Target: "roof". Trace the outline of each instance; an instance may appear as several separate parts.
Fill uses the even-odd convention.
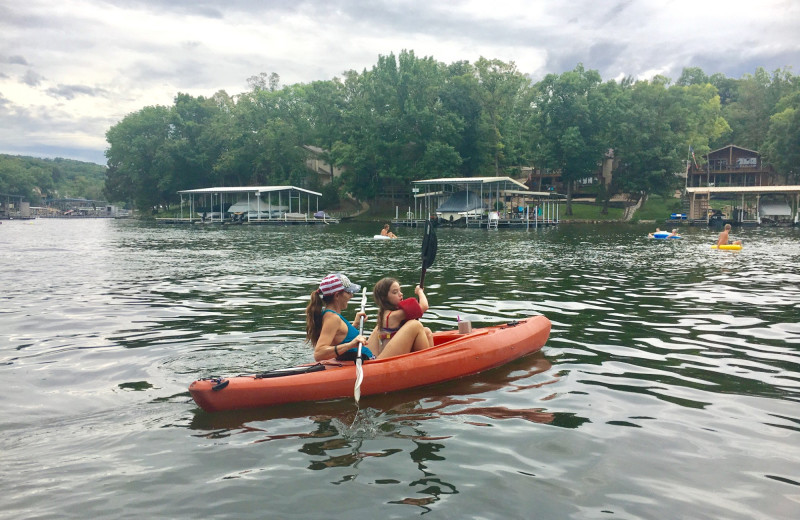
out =
[[[730,194],[758,194],[779,193],[800,194],[800,185],[784,185],[780,186],[751,186],[737,187],[733,186],[729,187],[689,187],[685,188],[686,192],[690,194],[719,194],[723,193]]]
[[[487,184],[507,183],[511,183],[524,190],[527,190],[527,186],[524,184],[509,177],[462,177],[460,178],[445,178],[418,180],[412,181],[413,184],[430,185],[436,184],[441,185],[472,184],[478,184],[482,185]]]
[[[293,186],[247,186],[245,187],[215,187],[184,190],[179,190],[178,194],[198,194],[221,193],[257,193],[255,194],[294,190],[299,192],[322,197],[321,193]]]
[[[710,155],[712,154],[726,149],[733,148],[746,151],[757,155],[761,154],[757,151],[752,150],[731,144],[728,145],[717,149],[709,151],[706,155]]]

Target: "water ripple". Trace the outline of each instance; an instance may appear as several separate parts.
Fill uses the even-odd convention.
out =
[[[453,328],[458,317],[481,327],[545,313],[552,321],[551,337],[543,352],[478,376],[396,394],[363,398],[360,410],[351,399],[221,414],[204,414],[194,406],[185,387],[195,378],[266,370],[310,361],[311,349],[304,341],[304,308],[322,275],[339,270],[369,288],[386,274],[399,278],[409,294],[420,276],[420,229],[400,229],[400,241],[374,241],[372,224],[307,227],[177,227],[125,221],[42,221],[25,227],[9,221],[1,233],[0,364],[12,392],[0,404],[0,449],[15,478],[1,478],[6,514],[23,517],[142,516],[192,517],[231,514],[247,517],[257,510],[274,517],[317,516],[322,503],[330,519],[372,514],[411,516],[436,511],[447,517],[522,518],[534,510],[547,517],[790,518],[797,507],[800,434],[800,286],[798,229],[736,229],[747,245],[738,255],[709,250],[714,231],[689,227],[682,241],[646,240],[650,226],[565,226],[527,231],[440,229],[438,258],[425,277],[431,308],[423,320],[434,329]],[[198,481],[205,486],[202,508],[196,502]],[[313,501],[296,491],[315,488]]]

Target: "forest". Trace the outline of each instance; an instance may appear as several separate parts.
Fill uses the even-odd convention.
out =
[[[221,90],[209,98],[178,92],[171,106],[148,106],[126,116],[107,131],[105,199],[127,202],[141,209],[178,202],[178,190],[202,187],[291,184],[323,192],[326,207],[335,206],[339,195],[346,192],[363,201],[390,195],[409,196],[410,181],[424,178],[508,175],[517,177],[523,166],[559,172],[569,198],[574,182],[594,175],[604,154],[611,148],[618,162],[611,187],[600,194],[607,199],[617,192],[639,197],[667,192],[676,186],[675,172],[685,171],[690,146],[700,161],[707,151],[731,144],[761,152],[772,168],[795,179],[800,158],[800,80],[787,69],[768,72],[761,68],[738,79],[686,67],[676,82],[669,78],[603,80],[598,72],[578,65],[572,70],[533,82],[510,62],[482,58],[473,63],[462,61],[446,64],[405,50],[398,54],[381,55],[371,69],[345,71],[341,78],[282,86],[277,73],[262,73],[248,79],[249,90],[232,96]],[[304,165],[309,153],[307,144],[322,149],[323,160],[344,170],[340,178],[324,189]]]
[[[61,158],[47,159],[0,154],[0,193],[19,196],[33,205],[40,205],[48,199],[73,198],[83,198],[93,200],[105,200],[104,187],[107,168],[98,164]]]

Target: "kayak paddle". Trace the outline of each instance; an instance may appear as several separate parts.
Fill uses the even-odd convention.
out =
[[[359,403],[361,393],[360,390],[360,386],[363,380],[363,372],[361,355],[362,349],[362,345],[359,341],[356,362],[356,370],[357,374],[354,389],[354,397],[357,404]],[[362,291],[361,308],[361,312],[364,313],[367,299],[366,292],[366,287],[363,287]],[[364,316],[362,314],[360,321],[359,335],[363,335]]]
[[[422,266],[421,279],[419,284],[420,288],[424,288],[424,280],[426,271],[434,262],[436,256],[438,245],[437,238],[432,221],[429,218],[426,222],[424,235],[422,243]]]

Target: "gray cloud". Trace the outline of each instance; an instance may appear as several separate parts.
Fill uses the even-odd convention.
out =
[[[698,2],[690,0],[634,0],[553,2],[542,0],[477,2],[414,0],[182,0],[87,0],[53,17],[36,7],[37,2],[0,6],[0,93],[0,152],[13,145],[17,149],[93,149],[102,158],[105,131],[126,114],[149,105],[169,103],[179,91],[206,96],[223,89],[234,95],[247,89],[246,78],[263,72],[280,74],[283,84],[334,78],[349,69],[371,68],[379,55],[407,50],[448,63],[459,60],[473,61],[480,56],[514,62],[535,81],[550,73],[562,74],[582,62],[585,68],[598,70],[605,81],[622,76],[645,77],[657,72],[676,80],[684,67],[701,67],[708,75],[719,72],[736,79],[760,66],[770,71],[788,66],[800,67],[799,2],[763,0],[755,11],[742,2]]]
[[[39,86],[44,78],[33,70],[27,70],[21,79],[21,82],[32,87]]]
[[[59,86],[47,89],[47,93],[52,96],[69,100],[71,100],[80,95],[91,96],[99,96],[103,97],[107,96],[108,92],[101,88],[91,87],[83,85],[57,85]]]
[[[26,59],[22,56],[18,55],[13,55],[15,56],[10,56],[5,59],[4,61],[9,64],[25,65],[29,65]]]

